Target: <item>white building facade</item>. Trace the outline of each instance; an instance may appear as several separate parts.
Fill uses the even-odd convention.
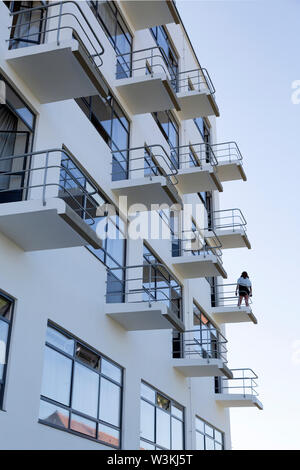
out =
[[[226,323],[257,322],[250,306],[237,307],[235,288],[222,262],[222,249],[250,248],[244,216],[238,209],[222,209],[220,193],[234,180],[246,180],[241,152],[235,142],[217,142],[216,119],[219,113],[212,80],[196,56],[174,2],[164,1],[38,2],[0,2],[0,442],[1,449],[80,449],[219,450],[231,448],[229,409],[233,406],[251,406],[263,408],[256,395],[256,375],[249,368],[231,369],[227,361]]]

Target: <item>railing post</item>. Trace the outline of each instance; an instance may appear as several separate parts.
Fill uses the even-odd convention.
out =
[[[57,44],[59,47],[60,43],[60,34],[61,22],[62,14],[63,2],[60,3],[59,12],[58,22],[57,37]]]
[[[149,267],[149,277],[148,275],[149,281],[148,298],[148,303],[150,309],[151,306],[151,299],[150,295],[151,285],[152,280],[151,271],[152,266],[150,262]]]
[[[43,197],[42,195],[43,206],[47,205],[46,204],[46,189],[47,177],[48,169],[49,155],[49,151],[47,151],[46,154],[46,158],[45,167],[43,183]]]

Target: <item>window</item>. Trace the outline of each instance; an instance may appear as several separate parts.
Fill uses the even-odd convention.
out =
[[[196,416],[195,420],[196,434],[196,450],[224,450],[224,434],[198,417]]]
[[[220,337],[219,330],[215,327],[196,303],[194,301],[193,306],[193,313],[194,335],[201,345],[203,357],[218,358],[219,356],[219,345]]]
[[[90,4],[91,8],[101,25],[114,49],[115,49],[117,55],[124,54],[126,55],[122,58],[120,56],[117,60],[117,78],[124,78],[130,76],[130,72],[132,45],[133,39],[131,34],[114,2],[108,1],[91,1]]]
[[[160,450],[164,449],[179,450],[184,450],[184,411],[183,407],[143,382],[141,384],[141,398],[140,421],[141,436],[140,447],[143,450],[147,449]]]
[[[94,439],[114,448],[120,448],[121,415],[123,372],[121,368],[72,336],[49,324],[47,330],[39,419],[42,423],[71,432]]]
[[[165,26],[156,26],[150,29],[150,30],[155,40],[157,45],[163,50],[163,57],[166,64],[171,77],[171,83],[176,87],[177,78],[178,72],[178,58],[173,46],[164,27]]]
[[[112,151],[120,151],[113,154],[112,177],[112,181],[127,179],[128,177],[128,152],[129,144],[130,126],[129,121],[115,99],[107,92],[106,99],[99,95],[81,98],[75,100],[84,112],[100,135],[105,141]]]
[[[144,245],[144,262],[145,268],[143,274],[144,278],[143,282],[144,300],[151,299],[166,303],[168,306],[178,318],[182,318],[182,287],[176,280],[160,262],[150,250]],[[150,271],[150,265],[151,267],[151,281],[149,275]]]
[[[13,308],[13,300],[0,292],[0,409],[2,409],[7,367],[9,347],[10,337],[12,324]]]
[[[12,12],[24,11],[24,13],[13,16],[13,20],[9,45],[10,49],[20,48],[40,44],[44,41],[44,36],[43,31],[45,24],[45,18],[46,14],[45,9],[40,9],[29,11],[33,8],[45,5],[47,2],[39,1],[15,1],[11,2],[10,9]]]
[[[152,114],[160,130],[170,146],[171,154],[170,154],[172,161],[176,168],[179,168],[179,158],[177,149],[179,146],[179,127],[171,112],[167,111],[162,111],[158,112],[155,112]]]
[[[19,201],[26,197],[25,191],[20,188],[24,187],[25,174],[24,170],[28,163],[26,158],[16,158],[18,159],[8,158],[17,155],[21,155],[30,151],[32,145],[35,123],[35,116],[24,102],[15,92],[1,74],[0,79],[5,82],[6,90],[6,105],[0,105],[0,203]]]

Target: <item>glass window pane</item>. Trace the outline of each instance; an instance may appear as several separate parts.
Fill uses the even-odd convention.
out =
[[[183,418],[183,410],[176,405],[177,404],[172,403],[171,412],[174,416],[176,416],[180,419],[182,420]]]
[[[0,320],[0,381],[3,379],[4,371],[6,356],[7,341],[9,328],[9,324],[6,322]]]
[[[205,439],[205,450],[214,450],[214,440],[206,436]]]
[[[76,349],[76,357],[82,362],[86,364],[90,367],[94,369],[99,369],[100,357],[100,356],[89,349],[85,347],[78,343],[77,342]]]
[[[155,450],[155,446],[145,441],[141,440],[140,441],[140,450]]]
[[[220,443],[222,443],[222,433],[216,430],[215,431],[215,440],[219,442]]]
[[[69,338],[55,329],[48,326],[47,328],[46,337],[46,342],[47,342],[53,345],[59,349],[70,355],[74,355],[74,340]]]
[[[203,435],[198,432],[196,432],[196,450],[205,450],[204,441],[204,435]]]
[[[72,365],[72,360],[68,358],[48,347],[45,347],[45,353],[42,386],[42,395],[52,399],[65,405],[69,406],[70,396],[71,375]]]
[[[182,450],[183,448],[183,423],[175,418],[171,417],[172,435],[172,449],[175,450]]]
[[[205,425],[205,433],[212,437],[214,437],[214,429],[210,426],[206,424]]]
[[[0,297],[0,317],[3,317],[9,320],[11,319],[12,303],[12,302],[5,298],[1,296]]]
[[[74,373],[73,385],[72,408],[73,408],[85,414],[90,416],[97,417],[98,398],[99,392],[99,375],[86,367],[79,364],[75,364]]]
[[[170,415],[164,411],[160,410],[162,409],[157,408],[156,411],[156,416],[157,420],[156,425],[156,442],[157,444],[162,446],[167,449],[170,449]]]
[[[163,409],[169,411],[170,409],[170,400],[169,400],[161,394],[157,393],[157,399],[156,401],[158,406]]]
[[[140,431],[141,437],[143,437],[148,440],[154,442],[154,433],[155,411],[155,407],[152,405],[148,403],[143,400],[141,400],[141,409],[140,424],[141,426]]]
[[[220,450],[218,451],[223,450],[222,445],[216,442],[215,443],[215,450]]]
[[[40,404],[39,419],[43,420],[50,424],[64,428],[68,430],[69,416],[69,411],[63,408],[56,406],[58,405],[51,404],[43,400],[41,400]]]
[[[101,379],[100,392],[99,417],[101,420],[107,422],[116,426],[119,426],[120,422],[120,415],[121,395],[121,391],[120,387],[114,384],[106,379],[102,377]]]
[[[153,403],[155,403],[155,390],[154,390],[146,385],[147,384],[141,383],[141,396],[145,398]]]
[[[107,359],[102,359],[101,364],[101,373],[109,377],[115,381],[121,384],[122,378],[122,370],[118,367],[109,361],[105,360]]]
[[[196,429],[204,433],[204,423],[200,418],[196,417]]]
[[[119,447],[120,443],[120,432],[108,426],[99,423],[98,428],[98,439],[108,444],[108,445],[112,445],[115,447]]]
[[[96,423],[73,413],[71,419],[71,421],[70,428],[75,431],[92,437],[96,437]]]

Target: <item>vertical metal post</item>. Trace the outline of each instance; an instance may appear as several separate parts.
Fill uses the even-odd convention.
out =
[[[57,44],[59,47],[60,43],[60,32],[61,24],[62,14],[63,2],[60,3],[59,12],[58,22],[57,37]]]
[[[43,197],[42,195],[43,206],[47,205],[46,204],[46,189],[47,177],[48,169],[49,155],[49,151],[47,151],[46,154],[46,158],[45,167],[43,183]]]
[[[148,299],[148,303],[150,309],[151,306],[151,299],[150,295],[151,285],[152,280],[151,271],[152,266],[150,262],[149,267],[149,276],[148,274],[149,282]]]

